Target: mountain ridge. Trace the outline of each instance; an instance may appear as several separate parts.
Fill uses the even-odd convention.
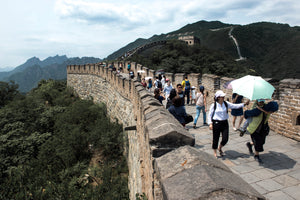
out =
[[[38,82],[43,79],[48,79],[61,80],[67,78],[67,74],[66,69],[67,65],[75,64],[78,65],[89,63],[96,63],[101,62],[101,59],[92,57],[83,57],[81,58],[77,57],[69,58],[65,55],[61,56],[57,55],[52,57],[50,56],[43,60],[42,61],[38,58],[34,56],[30,58],[24,63],[16,67],[12,71],[6,72],[0,72],[0,81],[4,81],[8,82],[11,80],[15,81],[19,86],[19,90],[22,92],[28,92],[33,88],[37,86]]]
[[[201,46],[213,50],[221,51],[237,59],[239,58],[236,47],[233,41],[229,36],[229,28],[233,28],[232,34],[236,39],[239,45],[241,56],[247,58],[241,62],[244,62],[260,75],[264,77],[278,79],[280,80],[286,78],[300,78],[300,70],[298,66],[300,65],[300,59],[297,53],[300,53],[300,27],[298,26],[291,27],[290,25],[271,22],[257,22],[245,25],[223,23],[219,21],[211,21],[211,22],[202,20],[191,24],[188,24],[177,30],[164,34],[154,35],[147,39],[140,38],[119,49],[113,53],[107,56],[106,60],[113,60],[125,55],[126,52],[142,45],[162,40],[178,39],[179,36],[190,35],[194,36],[200,39]]]

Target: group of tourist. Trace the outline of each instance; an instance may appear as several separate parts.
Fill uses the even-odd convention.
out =
[[[217,157],[217,151],[221,157],[225,154],[222,149],[227,143],[229,138],[229,125],[228,120],[229,118],[228,109],[231,109],[232,121],[232,127],[234,131],[239,131],[241,137],[247,132],[251,137],[251,141],[246,143],[249,153],[254,155],[255,160],[261,163],[262,161],[259,156],[259,152],[262,152],[266,137],[269,132],[268,119],[272,113],[278,110],[278,104],[274,100],[266,104],[264,99],[257,99],[254,103],[251,110],[246,110],[244,113],[244,106],[249,104],[249,100],[244,103],[243,102],[244,97],[235,93],[232,96],[232,102],[226,101],[224,99],[226,94],[220,90],[215,93],[214,98],[214,103],[207,109],[207,99],[208,93],[204,93],[205,87],[201,86],[198,88],[192,86],[189,80],[186,76],[182,82],[173,87],[171,81],[163,75],[159,74],[155,78],[154,84],[150,77],[147,81],[138,74],[139,80],[143,86],[149,91],[154,92],[154,96],[162,105],[164,100],[166,103],[166,108],[186,129],[186,124],[193,121],[193,128],[196,128],[201,111],[203,116],[203,126],[209,126],[210,131],[212,129],[212,147],[215,157]],[[189,105],[194,103],[196,108],[196,114],[194,119],[186,112],[185,105]],[[134,78],[134,74],[130,64],[128,64],[127,68],[130,78]],[[119,65],[118,73],[123,71],[123,66]],[[246,119],[243,126],[242,125],[243,119]],[[222,135],[221,141],[219,144],[220,135]],[[208,117],[206,115],[207,110],[209,112]],[[112,65],[108,67],[114,68],[114,66]]]
[[[232,102],[226,101],[224,99],[226,94],[220,90],[215,93],[214,98],[214,103],[207,109],[207,93],[204,92],[204,86],[199,86],[197,93],[194,86],[191,87],[191,84],[187,77],[174,88],[169,80],[165,76],[158,75],[153,85],[151,79],[148,80],[148,85],[143,78],[141,84],[150,91],[154,86],[154,96],[162,105],[164,100],[166,101],[166,108],[182,125],[186,129],[186,124],[193,121],[193,128],[195,128],[201,112],[203,116],[203,126],[209,126],[210,131],[212,129],[212,147],[214,155],[217,159],[217,151],[221,157],[225,155],[222,149],[227,143],[229,138],[229,125],[228,121],[229,117],[228,110],[231,109],[232,121],[232,126],[234,131],[239,131],[241,137],[247,132],[251,137],[251,142],[247,142],[246,145],[251,155],[254,154],[254,159],[261,163],[263,162],[259,156],[259,152],[262,152],[266,137],[269,132],[268,120],[270,116],[270,114],[278,110],[278,105],[276,102],[272,101],[266,104],[264,99],[257,99],[254,103],[251,110],[244,111],[244,106],[249,104],[249,100],[244,103],[243,102],[244,97],[235,93],[232,96]],[[186,112],[185,105],[187,105],[194,102],[196,109],[196,114],[194,119]],[[244,124],[242,125],[243,119],[246,119]],[[207,110],[209,112],[208,117],[206,115]],[[219,144],[220,134],[222,138]],[[236,122],[239,117],[239,119],[236,126]]]

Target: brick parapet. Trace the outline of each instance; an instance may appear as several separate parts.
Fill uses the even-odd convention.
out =
[[[271,115],[270,122],[272,130],[278,133],[294,139],[300,141],[299,119],[297,122],[297,118],[300,118],[300,79],[285,79],[278,82],[270,82],[276,89],[274,93],[274,100],[278,101],[279,105],[279,111]],[[208,94],[207,99],[207,105],[209,106],[213,101],[213,97],[215,92],[220,89],[226,93],[226,100],[231,101],[232,91],[233,90],[224,88],[223,85],[234,78],[222,77],[211,74],[203,74],[202,76],[199,74],[192,73],[187,75],[190,80],[192,85],[196,86],[197,90],[198,90],[199,85],[203,85]],[[109,82],[112,79],[106,76],[109,72],[106,64],[98,63],[99,64],[83,65],[77,66],[71,65],[68,67],[72,73],[79,73],[83,74],[92,73],[103,77],[107,77]],[[141,78],[148,77],[152,77],[155,81],[155,71],[136,63],[131,62],[132,68],[136,75],[138,70],[143,70],[146,72],[141,74]],[[184,73],[179,73],[175,74],[171,73],[165,73],[166,77],[171,80],[174,88],[179,83],[181,83],[185,75]],[[118,87],[123,84],[123,91],[119,91],[127,98],[130,98],[130,88],[125,85],[123,80],[118,79],[116,74],[114,82],[119,82]],[[129,61],[121,62],[126,72]],[[116,63],[113,63],[120,66],[120,62]]]
[[[279,105],[279,111],[274,113],[271,115],[270,124],[271,129],[280,134],[293,139],[300,141],[300,79],[284,79],[279,82],[279,88],[277,100]]]
[[[164,176],[163,171],[155,171],[153,167],[156,158],[161,157],[170,151],[175,150],[185,145],[193,146],[194,140],[170,114],[166,109],[160,105],[158,101],[141,86],[135,79],[131,80],[108,69],[107,64],[102,63],[83,65],[78,66],[72,65],[68,66],[67,70],[68,78],[68,85],[74,88],[81,98],[88,98],[92,97],[96,103],[105,102],[107,106],[108,113],[112,120],[118,119],[124,126],[132,126],[136,125],[136,131],[126,131],[125,134],[128,139],[128,154],[129,178],[130,198],[135,200],[135,193],[145,193],[149,199],[154,199],[163,198],[163,193],[160,187],[161,182],[160,177]],[[299,80],[283,80],[277,85],[279,93],[278,102],[280,106],[279,111],[273,114],[270,122],[270,126],[276,132],[300,141],[299,134],[299,125],[296,125],[300,110],[299,106],[300,104],[299,99],[300,95]],[[208,94],[208,104],[212,103],[214,94],[216,90],[221,89],[228,95],[225,97],[231,99],[232,91],[221,86],[233,78],[222,77],[206,74],[191,74],[187,76],[198,89],[199,84],[204,85]],[[155,71],[134,63],[131,63],[136,75],[138,70],[144,70],[142,77],[150,76],[155,77]],[[183,81],[184,74],[178,74],[166,73],[166,76],[173,81],[173,86]],[[122,65],[125,72],[127,71],[127,66],[128,62],[118,62],[113,64],[118,66]],[[159,176],[155,175],[159,172]],[[158,176],[158,180],[154,179]]]
[[[165,120],[159,119],[166,116],[159,116],[145,115],[145,111],[155,110],[159,113],[165,110],[156,99],[145,90],[140,83],[135,80],[129,79],[117,74],[103,65],[97,64],[100,70],[96,71],[96,65],[68,66],[67,73],[68,86],[73,87],[80,97],[86,99],[92,99],[97,103],[105,102],[108,114],[112,120],[117,120],[122,123],[124,127],[136,126],[136,131],[126,131],[128,140],[128,155],[129,177],[130,199],[135,199],[135,194],[144,192],[147,196],[149,200],[154,198],[153,193],[154,182],[153,161],[151,144],[155,144],[156,149],[154,150],[158,153],[160,148],[168,149],[169,145],[164,145],[166,138],[171,141],[175,141],[176,145],[194,145],[194,138],[188,135],[184,129],[176,130],[176,126],[170,129],[170,126],[166,132],[158,133],[152,129],[159,123],[163,131]],[[181,126],[169,113],[164,112],[168,117],[168,122],[174,124]]]

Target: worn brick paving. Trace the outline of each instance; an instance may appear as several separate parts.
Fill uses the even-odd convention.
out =
[[[300,199],[300,142],[282,136],[272,131],[270,133],[266,140],[266,144],[264,146],[265,151],[260,154],[264,164],[260,164],[254,160],[253,156],[249,155],[248,149],[245,145],[247,141],[250,141],[250,135],[239,136],[239,132],[232,130],[231,121],[230,119],[230,128],[229,141],[223,149],[225,156],[216,158],[225,164],[235,173],[239,175],[247,182],[268,199],[273,200],[293,200]],[[201,113],[197,123],[196,129],[193,129],[193,123],[188,124],[189,132],[195,137],[196,141],[195,147],[208,153],[213,155],[213,150],[211,149],[212,133],[208,128],[208,126],[203,126],[203,118]],[[196,113],[196,109],[194,105],[186,106],[187,113],[192,114],[194,118]]]

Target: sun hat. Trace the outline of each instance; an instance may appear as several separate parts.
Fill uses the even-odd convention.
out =
[[[265,99],[257,99],[257,102],[265,102]]]
[[[226,95],[222,90],[218,90],[215,94],[215,98],[221,97],[225,97]]]

